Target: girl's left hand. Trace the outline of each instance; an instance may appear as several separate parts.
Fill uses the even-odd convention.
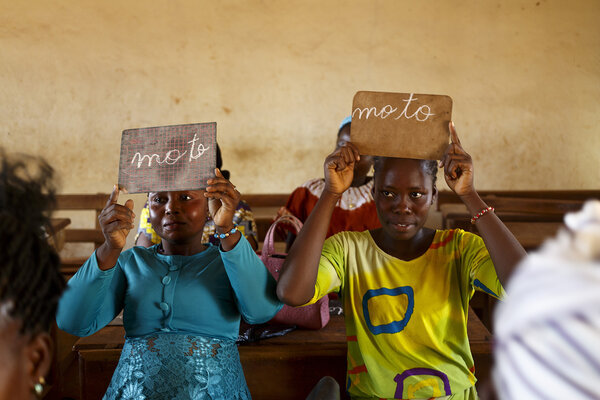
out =
[[[449,127],[451,138],[451,142],[447,148],[444,156],[438,165],[444,168],[444,175],[447,185],[459,196],[463,196],[468,195],[474,192],[474,188],[473,184],[474,176],[473,165],[471,157],[462,147],[454,126],[453,122],[449,122]]]
[[[240,193],[230,181],[224,178],[220,170],[216,167],[215,172],[215,178],[211,178],[207,182],[208,185],[205,192],[205,196],[208,200],[209,213],[214,222],[216,227],[226,229],[230,229],[234,227],[233,218],[241,197]]]

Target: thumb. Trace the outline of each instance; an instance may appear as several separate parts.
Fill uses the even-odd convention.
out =
[[[133,211],[134,205],[134,201],[132,199],[128,199],[125,203],[124,205],[128,208]]]

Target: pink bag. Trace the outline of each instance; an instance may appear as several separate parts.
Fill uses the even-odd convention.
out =
[[[319,329],[325,326],[329,321],[330,316],[329,309],[329,296],[325,296],[314,304],[302,307],[292,307],[285,305],[273,318],[269,323],[287,325],[295,325],[302,328],[311,329]],[[274,234],[277,225],[281,223],[290,223],[298,234],[303,224],[296,217],[289,215],[285,215],[280,217],[271,225],[266,234],[260,258],[274,278],[278,280],[280,270],[287,254],[275,253],[274,246]]]

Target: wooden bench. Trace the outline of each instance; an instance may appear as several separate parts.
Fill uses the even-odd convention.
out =
[[[92,245],[92,251],[100,246],[104,240],[98,221],[98,216],[106,204],[109,194],[104,192],[96,194],[63,194],[57,195],[57,211],[74,219],[77,213],[86,213],[88,228],[79,228],[69,227],[62,232],[61,240],[66,244],[88,243]],[[243,200],[251,206],[257,227],[259,246],[264,240],[265,234],[277,215],[278,210],[285,205],[289,194],[251,194],[243,196]],[[84,254],[76,257],[62,257],[61,262],[61,270],[66,278],[72,276],[85,261],[90,254]],[[277,238],[279,248],[285,248],[285,238]]]
[[[64,244],[75,243],[90,243],[95,250],[104,240],[98,224],[97,217],[105,205],[109,195],[108,193],[98,193],[96,194],[61,194],[57,196],[57,209],[74,222],[75,218],[74,214],[84,212],[89,214],[89,228],[78,228],[71,226],[64,231]],[[512,208],[517,210],[523,207],[529,198],[534,200],[537,205],[543,204],[544,199],[553,199],[549,202],[563,201],[565,207],[562,213],[554,214],[554,222],[562,222],[562,214],[573,209],[571,203],[580,203],[589,198],[600,198],[600,190],[585,190],[581,191],[483,191],[479,194],[488,199],[495,199],[491,204],[496,204],[497,212],[505,212]],[[242,197],[252,208],[257,226],[259,243],[263,241],[267,230],[276,216],[278,211],[287,201],[289,194],[285,193],[273,193],[271,194],[247,194]],[[77,257],[62,258],[62,267],[65,275],[72,275],[90,254]],[[453,192],[445,191],[439,191],[437,207],[440,211],[446,204],[463,204]],[[521,199],[520,204],[514,204],[513,199]],[[283,243],[286,238],[276,238]]]
[[[346,336],[343,316],[332,316],[330,322],[325,328],[316,331],[304,330],[296,330],[282,336],[245,344],[239,346],[240,356],[247,382],[254,399],[264,400],[303,400],[320,378],[326,375],[333,376],[338,382],[341,388],[345,388],[346,354]],[[118,325],[105,327],[93,335],[78,340],[72,349],[77,355],[81,385],[80,400],[99,399],[107,388],[121,353],[124,342],[124,328]],[[483,382],[488,378],[492,361],[492,336],[474,313],[469,309],[468,335],[475,364],[477,377]]]
[[[77,213],[85,213],[90,214],[88,218],[93,220],[89,221],[93,228],[77,228],[69,227],[64,230],[64,244],[75,243],[92,243],[94,250],[104,242],[104,238],[100,229],[98,221],[98,216],[106,204],[109,194],[102,193],[96,194],[61,194],[57,195],[57,211],[64,213],[62,214],[72,213],[71,220],[75,219]],[[77,257],[61,257],[61,270],[64,276],[67,278],[73,275],[85,261],[90,256],[88,255]]]
[[[495,208],[495,212],[526,250],[533,250],[537,248],[548,238],[554,236],[563,225],[564,215],[568,212],[578,211],[583,206],[583,200],[543,199],[498,196],[494,195],[485,195],[481,197],[485,203]],[[463,204],[451,203],[439,205],[442,216],[442,224],[444,229],[460,228],[472,232],[477,232],[476,226],[470,223],[471,215]]]
[[[546,199],[583,202],[589,199],[600,199],[600,190],[503,190],[499,191],[489,190],[484,190],[477,193],[482,197],[493,196],[500,198],[509,198],[532,199],[546,200]],[[443,204],[457,203],[462,204],[461,200],[454,192],[446,190],[439,190],[438,195],[437,206],[439,211]]]

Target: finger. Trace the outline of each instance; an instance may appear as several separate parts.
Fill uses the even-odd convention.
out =
[[[455,144],[461,145],[460,139],[458,137],[455,127],[454,123],[451,120],[449,123],[449,128],[451,136],[451,142]]]
[[[360,153],[358,149],[355,144],[351,142],[348,142],[344,145],[347,147],[351,149],[354,156],[354,160],[357,161],[361,160],[360,159]]]
[[[448,170],[449,172],[449,164],[451,160],[451,156],[449,152],[447,152],[443,160],[442,159],[443,164],[444,172],[446,175]]]
[[[460,169],[457,164],[453,161],[450,161],[450,162],[447,169],[446,168],[445,174],[452,180],[453,180],[457,179],[460,175]]]
[[[223,178],[212,178],[207,180],[207,185],[205,190],[209,188],[210,187],[220,184],[229,184],[229,181]]]
[[[352,165],[356,163],[360,160],[360,155],[358,149],[353,144],[349,143],[348,144],[345,148],[344,156],[345,158],[346,164],[352,164]]]
[[[205,197],[211,200],[221,200],[225,204],[232,206],[237,206],[241,197],[240,192],[235,189],[228,188],[228,189],[220,191],[210,192],[205,192]]]
[[[453,155],[450,155],[445,159],[444,170],[445,175],[452,179],[456,179],[457,177],[456,171],[454,170],[453,165],[454,160]]]
[[[205,192],[205,197],[209,199],[220,199],[223,195],[223,193],[221,192]]]
[[[236,189],[227,181],[224,182],[214,183],[207,187],[205,191],[209,193],[216,192],[226,192],[233,193]]]
[[[226,193],[218,192],[213,193],[208,193],[206,197],[209,199],[209,202],[213,201],[217,201],[224,209],[228,210],[235,211],[236,207],[240,200],[236,197],[232,197]]]
[[[341,171],[345,170],[348,166],[348,163],[347,163],[345,158],[343,152],[342,153],[338,159],[336,159],[335,166],[335,170],[337,171]]]
[[[452,144],[449,144],[446,148],[442,158],[439,160],[438,161],[438,167],[440,168],[444,168],[447,160],[450,156],[449,152],[450,154]]]
[[[449,173],[450,175],[453,179],[457,179],[461,176],[463,172],[469,169],[469,164],[466,159],[462,158],[453,158],[450,162],[448,168]]]
[[[345,169],[346,167],[354,162],[354,156],[350,148],[346,146],[345,146],[341,148],[341,152],[340,156],[343,161],[345,166],[341,169]]]
[[[326,159],[326,161],[325,165],[327,169],[332,170],[337,170],[338,162],[339,161],[335,159],[331,157],[331,158]]]
[[[211,185],[218,182],[226,182],[231,183],[228,179],[223,176],[221,171],[217,168],[215,170],[215,177],[207,179],[207,185]],[[231,184],[235,189],[236,186],[232,184]]]
[[[232,200],[232,198],[228,193],[222,192],[214,192],[210,193],[206,193],[206,195],[205,195],[208,199],[217,200],[223,200],[223,202],[226,202],[228,200]]]
[[[135,216],[135,213],[133,211],[134,205],[134,201],[132,199],[128,199],[125,203],[125,207],[126,207],[131,211],[133,216]]]
[[[460,146],[459,144],[454,143],[450,143],[447,149],[447,154],[450,156],[452,156],[459,153],[464,153],[464,152]]]
[[[117,185],[114,185],[111,193],[106,204],[105,208],[112,204],[116,204],[118,201],[119,193],[119,189]]]
[[[123,229],[126,230],[130,230],[134,228],[134,227],[133,223],[127,221],[117,220],[119,221],[114,221],[107,225],[107,233],[110,233],[118,231]]]
[[[102,220],[100,224],[102,228],[103,231],[109,229],[109,227],[116,223],[116,224],[123,223],[127,225],[133,225],[134,220],[130,218],[126,217],[120,217],[115,215],[111,215]]]
[[[130,208],[118,204],[114,204],[103,210],[100,215],[99,218],[105,221],[111,221],[117,219],[128,219],[133,220],[135,216],[133,212]]]
[[[452,153],[448,154],[446,158],[444,160],[445,162],[454,161],[459,161],[463,163],[470,163],[471,161],[471,157],[466,152],[462,151],[454,153]]]
[[[326,165],[327,169],[338,171],[345,169],[346,165],[344,160],[343,155],[342,149],[338,149],[333,153],[329,156],[327,157],[326,161]]]

